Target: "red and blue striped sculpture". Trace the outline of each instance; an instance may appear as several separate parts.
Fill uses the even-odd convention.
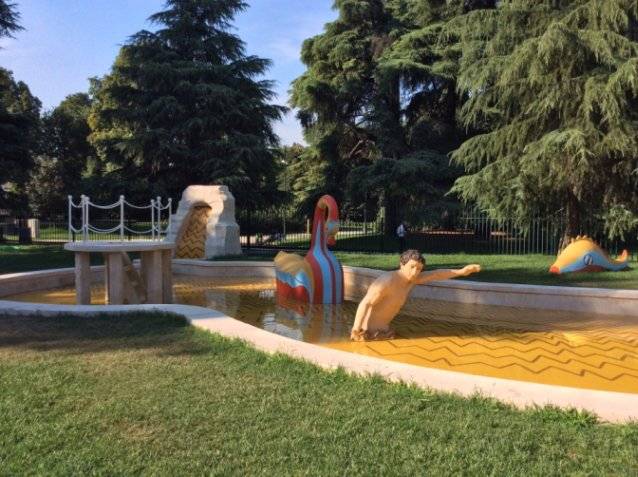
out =
[[[332,252],[328,250],[327,245],[335,245],[339,224],[338,208],[335,199],[329,195],[324,195],[319,200],[315,208],[310,249],[304,258],[299,255],[282,252],[278,253],[274,260],[276,272],[276,282],[278,296],[284,298],[292,298],[305,302],[316,304],[338,304],[343,302],[344,289],[343,284],[343,271],[341,265]]]

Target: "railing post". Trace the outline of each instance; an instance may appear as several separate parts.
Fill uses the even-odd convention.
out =
[[[252,232],[251,215],[250,211],[247,211],[247,233],[248,231],[247,236],[246,246],[248,250],[249,250],[251,246],[250,243],[250,236]]]
[[[159,234],[161,230],[161,212],[162,208],[161,203],[161,197],[157,195],[156,200],[156,205],[157,209],[156,220],[158,233],[157,234],[158,240],[159,238]]]
[[[124,241],[124,196],[120,194],[120,241]]]
[[[153,199],[152,198],[150,202],[151,214],[151,230],[152,240],[155,240],[155,203]],[[159,214],[159,205],[158,207],[158,216]],[[159,221],[159,216],[158,218],[158,223]]]
[[[73,230],[72,223],[72,196],[68,194],[68,238],[69,242],[72,241],[73,236],[72,234]]]
[[[82,194],[81,199],[82,221],[82,227],[83,241],[88,241],[88,223],[89,219],[88,208],[88,197]]]
[[[172,198],[168,198],[168,220],[166,232],[166,233],[167,238],[170,234],[172,222]]]

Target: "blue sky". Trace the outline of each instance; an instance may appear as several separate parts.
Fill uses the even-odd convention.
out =
[[[144,28],[153,28],[145,21],[149,16],[163,8],[164,0],[14,0],[21,15],[21,23],[26,30],[17,34],[15,39],[0,40],[0,66],[13,71],[15,78],[28,84],[31,90],[43,103],[44,110],[53,108],[68,94],[88,90],[88,77],[103,75],[108,72],[120,46],[134,33]],[[246,42],[247,53],[271,59],[273,64],[266,77],[277,82],[278,104],[286,104],[290,82],[305,70],[299,59],[300,48],[304,39],[321,32],[325,23],[334,19],[337,15],[331,8],[333,0],[248,0],[250,7],[235,18],[236,33]],[[276,130],[284,145],[302,141],[301,128],[291,112],[284,120],[276,125]]]

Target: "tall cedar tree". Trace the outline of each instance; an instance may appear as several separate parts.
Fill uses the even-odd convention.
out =
[[[460,114],[465,126],[484,128],[487,132],[467,140],[453,155],[454,160],[465,168],[467,174],[458,180],[454,188],[464,199],[477,202],[480,207],[499,217],[513,216],[524,222],[532,215],[565,209],[568,221],[566,236],[574,236],[582,230],[584,215],[603,214],[608,234],[617,236],[635,223],[638,210],[638,5],[635,0],[511,1],[501,3],[497,10],[473,12],[450,24],[450,31],[461,38],[462,54],[458,84],[459,92],[468,96]]]
[[[243,41],[229,31],[235,14],[248,6],[242,0],[167,0],[165,10],[151,16],[149,20],[160,27],[156,32],[140,31],[121,49],[110,74],[98,82],[95,105],[90,118],[91,138],[112,174],[125,182],[129,193],[147,199],[151,195],[167,193],[175,198],[189,184],[226,184],[230,187],[241,206],[259,206],[273,197],[276,180],[272,148],[277,145],[277,138],[272,129],[272,123],[280,118],[286,108],[267,103],[274,97],[272,81],[256,80],[271,65],[269,60],[246,55]]]
[[[406,0],[394,12],[405,26],[405,33],[395,41],[390,49],[384,56],[381,66],[382,73],[399,75],[402,88],[402,96],[408,139],[415,147],[429,147],[448,151],[459,146],[462,134],[457,123],[456,114],[458,105],[461,100],[456,93],[456,81],[460,56],[459,39],[447,31],[446,24],[461,15],[474,10],[495,8],[496,0]]]
[[[0,38],[8,37],[13,38],[13,34],[19,31],[23,30],[23,28],[19,23],[20,15],[16,8],[16,4],[12,3],[7,3],[6,0],[0,0]]]
[[[405,51],[395,51],[395,46],[413,29],[418,28],[420,3],[414,0],[336,0],[335,7],[340,14],[335,21],[327,24],[323,33],[305,41],[302,50],[302,58],[308,70],[293,83],[292,104],[300,109],[299,115],[309,147],[303,156],[307,171],[293,185],[298,200],[306,200],[307,209],[317,196],[327,191],[349,201],[352,207],[365,202],[386,206],[388,229],[405,216],[406,206],[413,208],[439,201],[459,174],[449,166],[446,154],[459,143],[454,141],[455,134],[454,105],[442,107],[453,88],[432,88],[432,79],[408,73],[397,60]],[[429,24],[435,20],[422,13],[420,19]]]
[[[406,205],[416,206],[417,215],[408,219],[414,222],[425,219],[430,221],[436,217],[447,216],[448,211],[456,207],[456,202],[444,197],[460,173],[459,167],[450,167],[447,155],[461,144],[464,135],[457,122],[456,112],[459,101],[455,88],[456,73],[459,55],[456,38],[443,36],[447,21],[468,11],[483,8],[494,8],[495,0],[470,1],[466,0],[400,0],[386,4],[400,28],[392,32],[395,39],[379,60],[376,75],[382,89],[391,86],[399,97],[400,106],[394,110],[398,117],[392,136],[401,138],[405,146],[400,162],[386,156],[370,166],[354,171],[353,177],[365,177],[355,181],[363,188],[377,188],[392,184],[397,184],[386,189],[391,202],[405,215]],[[394,109],[381,102],[376,109],[379,119]],[[380,128],[389,132],[386,121],[379,121]]]
[[[331,193],[344,206],[347,175],[354,167],[368,163],[380,154],[367,124],[367,115],[370,111],[372,98],[376,94],[375,63],[387,43],[388,30],[391,19],[382,0],[336,0],[333,8],[339,11],[338,19],[326,25],[323,33],[304,41],[300,57],[308,69],[292,83],[291,104],[299,110],[298,116],[304,129],[304,136],[309,145],[302,156],[308,171],[292,185],[300,208],[305,211],[312,210],[317,198],[325,193]]]

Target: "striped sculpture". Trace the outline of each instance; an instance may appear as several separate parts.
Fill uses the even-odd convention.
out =
[[[315,208],[310,249],[304,258],[299,255],[282,252],[278,253],[274,260],[276,272],[277,293],[279,298],[292,298],[305,302],[316,304],[338,304],[343,302],[344,289],[343,284],[343,269],[333,253],[328,250],[327,245],[334,245],[339,226],[338,209],[335,199],[329,195],[324,195],[319,200]]]

